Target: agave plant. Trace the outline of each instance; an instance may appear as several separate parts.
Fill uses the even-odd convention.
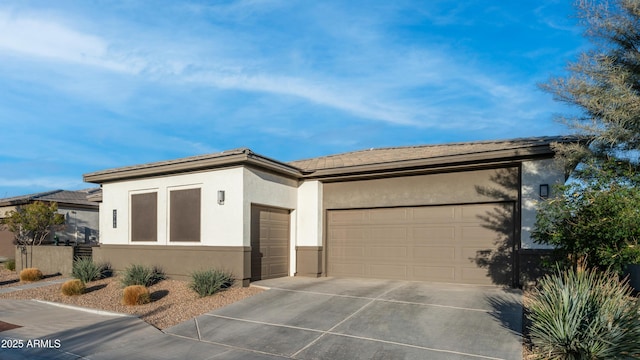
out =
[[[529,307],[531,324],[529,333],[534,347],[534,352],[542,359],[624,359],[635,358],[640,355],[640,302],[632,296],[632,289],[626,284],[619,281],[617,275],[611,272],[583,271],[576,272],[570,270],[545,277],[541,282],[538,290],[534,290]]]
[[[104,265],[99,265],[93,262],[93,260],[89,258],[76,258],[73,263],[72,272],[72,276],[77,279],[81,280],[84,284],[101,278],[104,269]]]
[[[191,274],[192,280],[189,287],[202,297],[209,296],[214,294],[220,290],[230,287],[234,283],[233,275],[229,272],[223,270],[213,269],[208,269],[210,270],[197,271]]]

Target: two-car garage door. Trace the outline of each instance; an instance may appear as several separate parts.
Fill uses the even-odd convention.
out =
[[[514,225],[514,204],[503,203],[408,207],[331,210],[327,211],[327,275],[332,276],[383,278],[478,284],[511,284],[512,270],[512,249]]]

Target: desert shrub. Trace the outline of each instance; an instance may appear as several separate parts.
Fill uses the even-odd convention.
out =
[[[141,265],[132,265],[125,269],[121,283],[125,286],[135,285],[150,286],[166,278],[165,274],[160,268],[156,267],[149,267]]]
[[[101,274],[101,278],[107,278],[113,276],[113,269],[110,263],[106,262],[102,263],[100,265],[102,269]]]
[[[4,266],[7,270],[14,271],[15,271],[16,267],[15,259],[9,259],[4,265]]]
[[[101,278],[103,270],[103,266],[98,264],[94,263],[92,259],[88,258],[76,258],[73,263],[72,272],[73,277],[80,280],[85,283],[97,280]]]
[[[211,269],[207,270],[197,271],[191,274],[191,279],[190,288],[200,295],[200,297],[203,297],[211,295],[222,289],[230,287],[234,281],[231,273],[216,269]]]
[[[625,283],[619,282],[618,276],[611,272],[583,271],[577,272],[570,270],[546,276],[542,279],[537,290],[533,291],[531,301],[529,305],[530,335],[536,355],[540,358],[549,359],[617,359],[640,355],[640,304],[636,298],[631,297],[632,289]]]
[[[79,279],[71,279],[62,284],[61,291],[63,294],[68,296],[79,295],[83,294],[85,291],[85,286],[83,281]]]
[[[146,304],[150,302],[150,295],[149,291],[145,286],[141,285],[131,285],[124,288],[122,302],[123,305],[139,305]]]
[[[23,281],[32,282],[41,280],[43,278],[43,274],[42,273],[39,269],[35,268],[26,268],[21,271],[19,276],[21,281]]]

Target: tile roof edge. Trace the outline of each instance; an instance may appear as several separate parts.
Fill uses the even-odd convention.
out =
[[[436,144],[413,145],[401,146],[396,146],[373,148],[357,150],[340,153],[321,156],[306,158],[287,162],[287,164],[293,164],[301,162],[311,161],[321,159],[328,159],[348,155],[380,150],[409,149],[413,148],[446,147],[468,145],[495,144],[506,143],[514,143],[521,142],[522,145],[513,148],[524,147],[530,147],[524,142],[539,142],[543,145],[550,144],[557,141],[553,140],[572,139],[567,141],[575,141],[581,138],[580,136],[564,135],[559,135],[557,136],[527,137],[520,138],[497,140],[489,140],[465,142],[444,143]],[[441,155],[433,157],[446,157],[452,155]],[[490,152],[490,150],[475,152],[477,153]],[[398,162],[395,160],[391,162]]]
[[[220,158],[224,156],[228,156],[244,154],[253,154],[253,151],[246,147],[241,147],[234,149],[211,153],[197,155],[168,160],[163,160],[145,163],[112,168],[87,173],[83,176],[93,176],[114,173],[138,169],[147,169],[169,165],[180,164],[215,158]]]

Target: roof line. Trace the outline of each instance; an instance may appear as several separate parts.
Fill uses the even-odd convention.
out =
[[[234,166],[249,165],[275,172],[282,175],[298,179],[338,177],[350,174],[365,173],[371,174],[406,169],[412,167],[426,166],[434,168],[452,163],[462,163],[470,161],[486,162],[493,160],[515,159],[530,156],[551,156],[555,153],[550,147],[550,143],[581,141],[578,136],[548,136],[544,137],[520,138],[516,139],[422,145],[369,149],[294,161],[286,163],[255,153],[246,147],[215,153],[131,166],[110,169],[84,174],[83,178],[85,182],[102,183],[148,177],[209,170],[219,168],[226,168]],[[381,159],[367,163],[321,167],[304,166],[304,162],[335,158],[339,160],[341,156],[363,153],[370,151],[381,151],[399,149],[451,147],[467,145],[486,145],[489,144],[513,144],[502,148],[484,149],[447,154],[434,154],[429,156],[409,158]]]
[[[283,174],[289,176],[300,177],[302,174],[301,170],[294,166],[255,153],[248,148],[240,148],[232,150],[226,151],[219,153],[208,154],[189,157],[166,161],[156,162],[134,166],[123,167],[83,174],[84,182],[102,183],[106,182],[144,177],[205,170],[209,169],[234,166],[244,164],[250,164]]]
[[[432,144],[400,146],[380,147],[357,150],[334,154],[300,159],[288,162],[291,163],[301,162],[323,158],[332,158],[352,154],[365,153],[370,151],[404,149],[439,147],[450,147],[464,145],[482,145],[491,144],[514,143],[529,141],[536,141],[544,145],[555,141],[553,140],[575,141],[582,138],[578,136],[562,135],[557,136],[527,137],[509,139],[476,141]],[[532,144],[522,144],[518,147],[530,147]],[[455,155],[440,155],[443,157]],[[487,150],[483,152],[490,152],[494,150]],[[483,151],[475,152],[476,153],[480,153]]]

